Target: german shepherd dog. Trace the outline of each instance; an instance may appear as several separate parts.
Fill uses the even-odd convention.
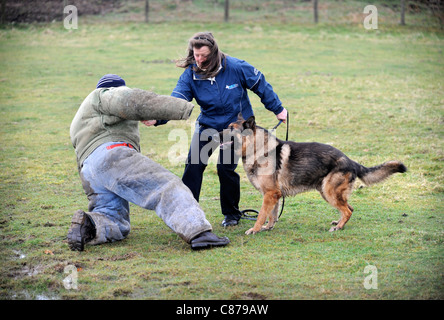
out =
[[[254,227],[244,232],[248,235],[273,228],[278,219],[279,199],[313,189],[317,190],[328,203],[339,210],[341,215],[340,219],[331,223],[333,225],[329,231],[334,231],[342,229],[352,215],[353,209],[348,203],[348,199],[352,191],[354,182],[357,177],[367,185],[378,183],[395,173],[403,173],[407,171],[405,165],[398,161],[389,161],[377,166],[368,168],[350,159],[339,150],[329,145],[314,142],[308,143],[301,143],[279,140],[275,136],[265,129],[256,125],[254,115],[245,121],[240,114],[237,121],[230,124],[228,128],[220,133],[221,149],[224,145],[235,143],[234,149],[238,156],[242,158],[243,166],[249,181],[263,194],[263,202]],[[268,224],[263,226],[268,219]]]

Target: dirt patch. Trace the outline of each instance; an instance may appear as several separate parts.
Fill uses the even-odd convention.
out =
[[[45,266],[41,265],[31,265],[25,262],[23,262],[21,266],[18,266],[10,269],[8,275],[11,278],[16,279],[20,279],[24,277],[33,277],[41,273],[45,270]]]
[[[240,293],[237,293],[232,296],[231,299],[238,300],[266,300],[267,298],[266,296],[258,293],[252,292],[244,292]]]
[[[72,0],[68,1],[52,0],[44,0],[40,1],[30,0],[4,0],[3,7],[0,7],[1,12],[0,14],[3,18],[3,23],[10,23],[14,22],[19,23],[23,22],[27,23],[36,22],[43,22],[62,21],[66,16],[64,13],[64,3],[67,5],[73,5],[77,8],[79,16],[84,15],[92,15],[105,14],[113,11],[121,6],[120,0],[109,0],[105,1],[101,0]]]
[[[110,257],[105,258],[101,257],[97,258],[97,260],[104,261],[115,261],[132,259],[133,258],[138,256],[140,255],[136,252],[129,252],[131,253],[127,253],[127,254]]]

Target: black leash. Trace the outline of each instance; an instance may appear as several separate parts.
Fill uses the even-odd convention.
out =
[[[257,210],[251,209],[247,209],[240,211],[241,215],[241,219],[252,220],[257,220],[257,217],[259,213]],[[287,118],[286,137],[286,141],[288,141],[289,129],[289,114],[287,109]],[[283,195],[282,200],[282,204],[280,213],[278,217],[279,220],[283,212],[285,203],[285,198]],[[272,130],[276,130],[280,125],[283,121],[284,120],[280,120],[278,123]],[[257,213],[253,215],[247,213],[252,212]]]
[[[241,215],[241,219],[252,220],[254,221],[257,220],[257,217],[259,213],[257,210],[251,209],[246,209],[241,211],[240,210]],[[248,214],[248,212],[253,212],[257,214]]]

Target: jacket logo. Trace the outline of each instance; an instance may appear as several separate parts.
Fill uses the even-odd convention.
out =
[[[233,84],[231,85],[226,85],[226,89],[229,89],[230,90],[238,87],[238,84]]]

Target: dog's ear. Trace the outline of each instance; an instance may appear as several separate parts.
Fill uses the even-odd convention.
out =
[[[241,112],[240,113],[239,111],[237,120],[240,121],[244,121],[244,120],[243,116]]]
[[[255,118],[254,116],[250,116],[243,124],[244,131],[246,129],[250,129],[254,131],[255,129],[256,124],[255,123]]]

